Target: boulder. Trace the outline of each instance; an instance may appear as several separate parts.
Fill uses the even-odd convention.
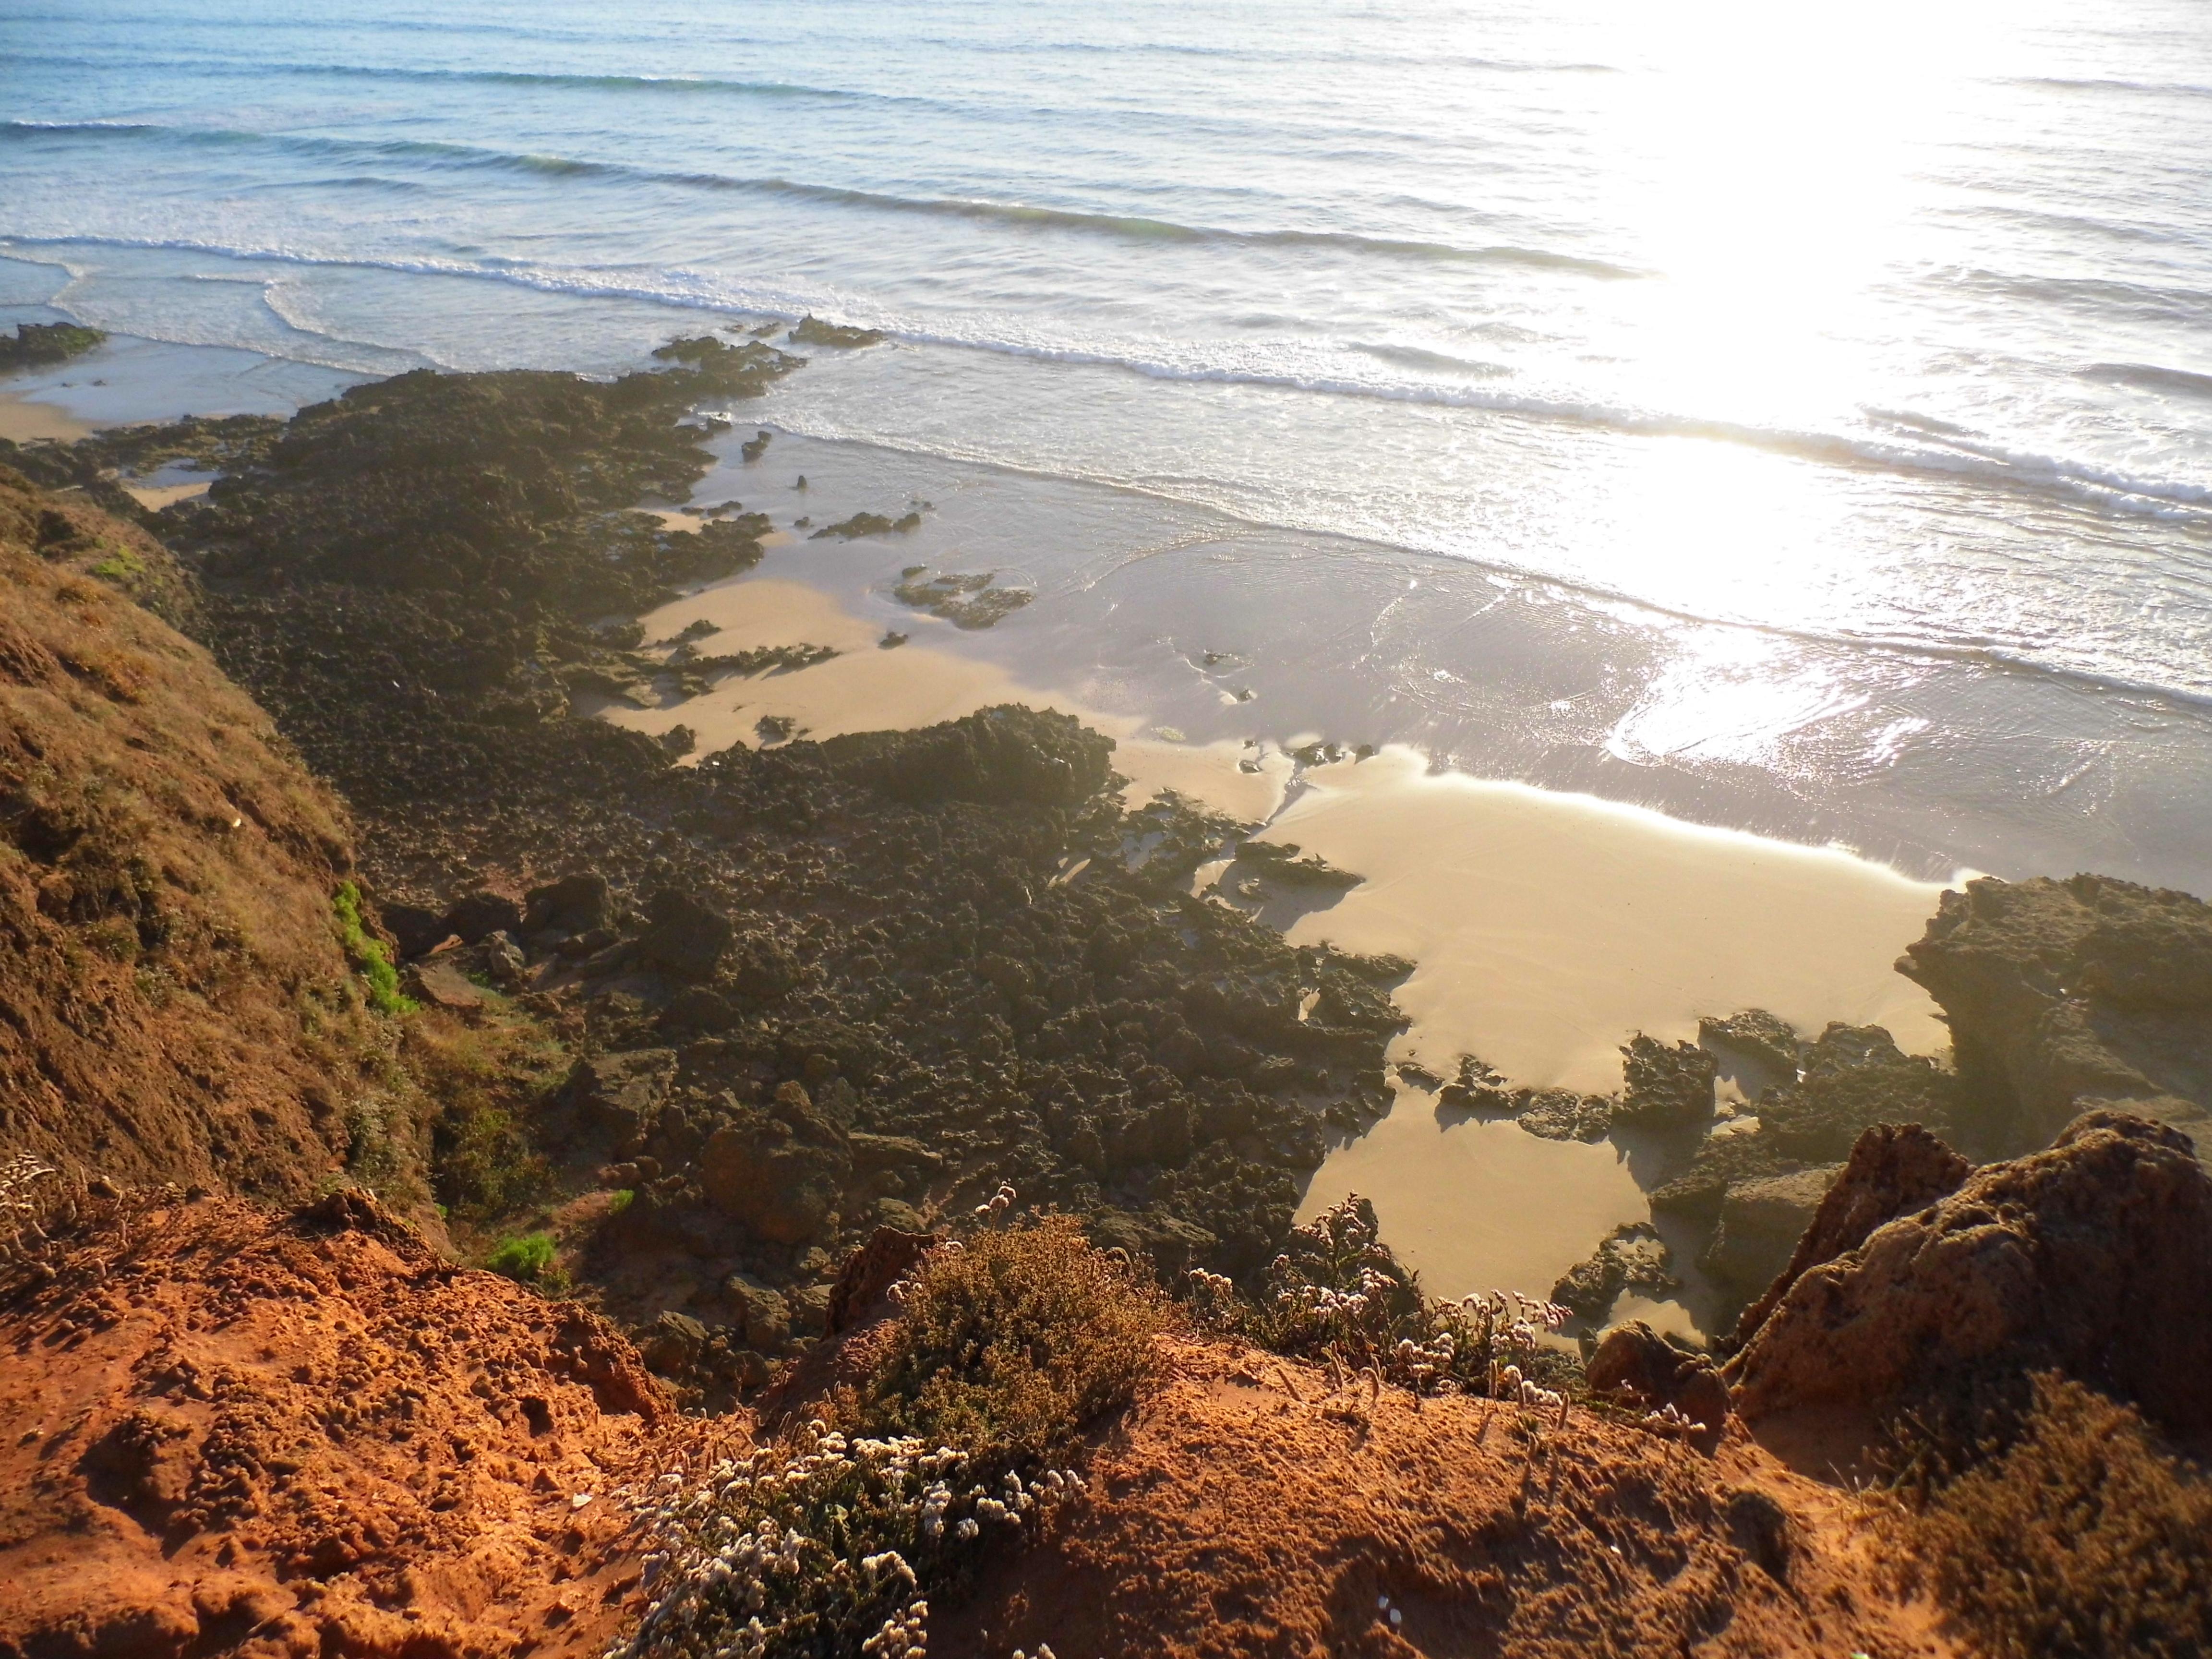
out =
[[[524,929],[530,934],[547,932],[580,935],[608,926],[611,919],[611,896],[607,879],[595,872],[576,872],[527,891],[525,900]]]
[[[2189,895],[2080,874],[2063,882],[2041,878],[2014,884],[1984,878],[1943,896],[1938,914],[1897,966],[1942,1004],[1952,1028],[1958,1071],[1968,1087],[2003,1102],[2015,1115],[2020,1139],[2038,1145],[2091,1102],[2126,1103],[2132,1114],[2171,1123],[2193,1139],[2201,1156],[2212,1154],[2212,908]]]
[[[411,965],[406,976],[406,989],[416,1000],[450,1012],[467,1012],[480,1010],[484,1005],[484,995],[467,977],[457,964],[448,960],[435,960]]]
[[[397,902],[378,905],[379,917],[397,944],[401,959],[410,959],[428,954],[448,938],[452,932],[444,913]]]
[[[800,972],[798,959],[774,937],[762,933],[749,934],[737,944],[734,975],[736,988],[744,995],[768,1002],[783,995],[796,985]]]
[[[2093,1387],[2130,1399],[2172,1431],[2189,1435],[2212,1427],[2212,1181],[2186,1137],[2166,1123],[2100,1109],[2078,1118],[2048,1151],[1982,1168],[1945,1199],[1878,1226],[1856,1249],[1802,1272],[1728,1367],[1740,1413],[1750,1420],[1797,1406],[1850,1403],[1887,1416],[1943,1388],[2054,1367]]]
[[[783,1296],[746,1274],[732,1274],[724,1283],[724,1294],[747,1345],[769,1354],[780,1351],[791,1334],[791,1313]]]
[[[1623,1049],[1625,1094],[1611,1112],[1613,1123],[1662,1130],[1702,1127],[1713,1118],[1717,1066],[1715,1057],[1693,1043],[1679,1042],[1670,1047],[1639,1032]]]
[[[1955,1191],[1970,1173],[1971,1164],[1931,1133],[1918,1126],[1878,1125],[1863,1131],[1842,1171],[1828,1188],[1784,1268],[1755,1304],[1745,1310],[1734,1334],[1731,1349],[1745,1345],[1805,1271],[1858,1248],[1875,1229],[1899,1216],[1923,1208]]]
[[[1674,1347],[1643,1321],[1625,1322],[1605,1332],[1584,1367],[1588,1386],[1595,1393],[1617,1396],[1653,1410],[1671,1404],[1688,1419],[1705,1426],[1710,1442],[1717,1442],[1730,1408],[1729,1389],[1709,1358]]]
[[[710,1203],[762,1239],[788,1244],[805,1243],[821,1234],[852,1173],[851,1152],[841,1131],[814,1111],[801,1085],[786,1083],[769,1111],[748,1110],[710,1135],[698,1156],[701,1182]]]
[[[1827,1194],[1839,1166],[1830,1164],[1729,1184],[1722,1199],[1717,1228],[1699,1263],[1710,1275],[1745,1295],[1756,1293],[1783,1271]]]
[[[678,1056],[673,1049],[656,1048],[595,1056],[577,1061],[571,1070],[564,1091],[587,1126],[607,1132],[618,1144],[640,1133],[658,1117],[677,1073]]]
[[[699,898],[672,889],[664,889],[655,894],[648,904],[648,928],[636,941],[629,960],[678,979],[701,981],[714,978],[736,934],[729,917]]]
[[[452,904],[444,921],[447,931],[459,937],[465,945],[473,945],[494,933],[503,932],[516,935],[524,928],[521,906],[514,899],[495,892],[481,891],[466,895]]]

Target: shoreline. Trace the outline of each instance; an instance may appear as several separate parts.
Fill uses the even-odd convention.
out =
[[[1408,958],[1416,965],[1393,995],[1411,1022],[1388,1053],[1449,1077],[1462,1053],[1475,1054],[1517,1085],[1601,1091],[1620,1086],[1621,1044],[1638,1030],[1668,1042],[1696,1039],[1698,1019],[1762,1006],[1812,1033],[1831,1022],[1886,1024],[1908,1052],[1943,1053],[1948,1042],[1932,1001],[1891,965],[1935,912],[1941,889],[1847,853],[1682,823],[1645,808],[1440,772],[1406,745],[1313,768],[1299,764],[1279,742],[1186,744],[1145,735],[1146,721],[1103,713],[1082,696],[1026,684],[1002,665],[950,648],[952,629],[923,614],[902,625],[910,642],[885,650],[881,625],[805,581],[746,573],[683,597],[640,619],[650,640],[709,622],[711,652],[817,644],[841,654],[809,666],[726,678],[705,693],[646,709],[609,702],[595,712],[612,723],[655,736],[687,726],[701,756],[735,744],[763,747],[758,720],[786,719],[799,738],[922,726],[1007,701],[1069,714],[1114,737],[1131,805],[1169,788],[1364,878],[1346,891],[1279,890],[1256,911],[1291,942]],[[1304,1221],[1354,1190],[1375,1202],[1389,1243],[1440,1295],[1506,1286],[1542,1295],[1613,1228],[1652,1218],[1626,1148],[1537,1138],[1509,1121],[1462,1121],[1400,1075],[1389,1111],[1359,1133],[1341,1135],[1308,1186],[1297,1215]],[[1644,1301],[1640,1316],[1687,1333],[1701,1323],[1685,1302]],[[1224,866],[1200,868],[1199,890]]]

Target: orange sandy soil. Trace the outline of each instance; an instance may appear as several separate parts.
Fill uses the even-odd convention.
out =
[[[988,1573],[978,1594],[932,1629],[933,1651],[996,1656],[1049,1645],[1057,1659],[1103,1656],[1444,1655],[1521,1659],[1642,1655],[1899,1659],[1952,1651],[1929,1632],[1924,1608],[1899,1604],[1876,1586],[1875,1540],[1855,1525],[1845,1494],[1791,1473],[1736,1427],[1713,1457],[1576,1408],[1560,1431],[1549,1413],[1533,1460],[1517,1410],[1462,1398],[1424,1401],[1396,1390],[1332,1389],[1325,1375],[1261,1354],[1173,1341],[1171,1377],[1100,1450],[1086,1498],[1060,1511],[1042,1547],[1011,1557]],[[1377,1601],[1402,1613],[1395,1627]]]
[[[623,1556],[613,1487],[679,1433],[629,1346],[592,1315],[443,1261],[367,1200],[348,1194],[291,1220],[225,1197],[183,1201],[173,1190],[167,1203],[113,1205],[87,1241],[0,1276],[0,1656],[49,1659],[199,1655],[448,1656],[598,1653],[637,1607],[637,1569]]]

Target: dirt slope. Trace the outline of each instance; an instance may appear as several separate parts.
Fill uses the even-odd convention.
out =
[[[485,1273],[454,1269],[364,1196],[348,1190],[286,1219],[232,1198],[107,1204],[70,1248],[14,1269],[0,1289],[0,1640],[3,1659],[174,1659],[187,1654],[403,1656],[597,1653],[605,1645],[638,1575],[610,1545],[621,1528],[610,1488],[669,1425],[658,1392],[626,1342],[595,1317]]]
[[[166,1179],[300,1196],[338,1164],[373,1036],[331,922],[331,892],[352,859],[345,811],[291,757],[261,711],[218,672],[206,653],[124,595],[125,587],[156,602],[174,586],[168,556],[142,533],[66,496],[46,496],[0,468],[0,1146],[127,1180]]]
[[[1066,1512],[1043,1547],[1012,1559],[986,1581],[980,1596],[932,1632],[936,1650],[998,1656],[1048,1644],[1058,1659],[1105,1656],[1875,1656],[1881,1659],[1946,1653],[1917,1613],[1875,1590],[1869,1557],[1837,1492],[1791,1474],[1738,1431],[1713,1458],[1577,1408],[1561,1431],[1547,1418],[1533,1461],[1519,1412],[1491,1402],[1371,1393],[1261,1353],[1177,1342],[1172,1381],[1146,1400],[1095,1465],[1089,1498]]]

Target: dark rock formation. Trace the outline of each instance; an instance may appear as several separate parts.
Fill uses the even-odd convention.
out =
[[[880,331],[852,325],[829,323],[809,313],[786,337],[791,343],[850,349],[861,348],[880,343],[886,336]]]
[[[1625,1092],[1611,1115],[1614,1122],[1660,1130],[1700,1127],[1711,1121],[1715,1109],[1715,1088],[1717,1068],[1714,1057],[1696,1044],[1680,1042],[1671,1048],[1640,1032],[1623,1047]]]
[[[1876,1228],[1899,1216],[1923,1208],[1950,1194],[1966,1180],[1972,1165],[1920,1126],[1882,1126],[1866,1129],[1796,1243],[1787,1265],[1756,1303],[1744,1311],[1734,1334],[1732,1346],[1738,1349],[1748,1342],[1800,1278],[1808,1270],[1859,1248]]]
[[[678,1057],[672,1049],[657,1048],[596,1056],[576,1062],[565,1090],[585,1124],[605,1133],[618,1145],[635,1138],[657,1118],[676,1075]]]
[[[1786,1079],[1796,1075],[1803,1043],[1794,1028],[1766,1011],[1756,1009],[1743,1011],[1725,1019],[1705,1017],[1699,1021],[1698,1044],[1733,1050],[1763,1064]]]
[[[46,324],[19,324],[12,336],[0,337],[0,373],[61,363],[99,346],[107,337],[101,331],[69,323]]]
[[[1654,1409],[1670,1405],[1693,1423],[1705,1425],[1710,1441],[1717,1441],[1731,1407],[1728,1388],[1708,1358],[1674,1347],[1643,1322],[1630,1322],[1612,1328],[1601,1337],[1584,1368],[1587,1383],[1593,1393],[1613,1395]]]
[[[523,927],[523,908],[512,897],[494,892],[480,891],[468,894],[454,902],[447,914],[445,924],[447,932],[459,937],[465,946],[474,945],[495,933],[519,933]]]
[[[582,934],[607,926],[611,918],[610,886],[604,875],[587,872],[570,874],[554,882],[531,890],[526,896],[525,933],[532,935],[550,932],[563,935]]]
[[[1898,965],[1942,1005],[1952,1025],[1958,1069],[1966,1085],[2009,1107],[2021,1139],[2035,1145],[2091,1103],[2125,1103],[2130,1111],[2175,1125],[2212,1155],[2212,906],[2186,895],[2085,874],[2061,882],[2042,878],[2014,884],[1986,878],[1944,896],[1939,914]]]
[[[826,1334],[834,1335],[848,1330],[890,1309],[890,1293],[891,1287],[919,1265],[928,1251],[941,1241],[937,1235],[907,1231],[887,1226],[878,1226],[865,1245],[851,1255],[830,1291],[825,1321]]]
[[[2186,1137],[2166,1124],[2101,1109],[2079,1117],[2048,1151],[1982,1169],[1948,1198],[1877,1228],[1858,1249],[1801,1273],[1728,1367],[1739,1413],[1750,1420],[1799,1405],[1848,1404],[1887,1415],[1977,1380],[2052,1368],[2136,1402],[2172,1431],[2190,1434],[2212,1426],[2212,1182]]]
[[[1630,1287],[1662,1295],[1680,1287],[1670,1272],[1670,1252],[1649,1224],[1628,1224],[1617,1228],[1585,1261],[1575,1266],[1554,1285],[1550,1300],[1570,1309],[1589,1326],[1601,1325],[1607,1319],[1619,1296]]]

